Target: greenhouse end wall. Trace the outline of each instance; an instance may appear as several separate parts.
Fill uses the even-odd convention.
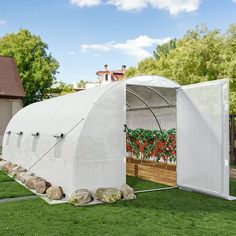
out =
[[[125,88],[124,83],[118,83],[107,91],[94,105],[84,123],[78,142],[76,156],[74,159],[73,182],[73,188],[74,190],[85,187],[94,193],[98,187],[115,187],[119,189],[126,181],[126,157],[125,159],[126,152],[125,147],[126,135],[124,131],[124,126],[126,117],[125,108]]]

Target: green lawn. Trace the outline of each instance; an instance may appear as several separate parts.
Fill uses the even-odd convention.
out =
[[[8,176],[4,173],[0,171],[0,183],[2,182],[15,181],[13,179]]]
[[[236,235],[236,201],[228,201],[207,196],[196,193],[183,191],[176,189],[165,191],[153,192],[142,194],[138,194],[136,200],[126,201],[121,201],[112,205],[106,204],[83,207],[74,207],[68,204],[54,205],[49,205],[41,199],[5,203],[0,205],[0,235],[28,236],[37,235],[43,236],[86,235],[120,235],[118,236],[135,235],[139,236],[146,235],[215,235]],[[160,185],[147,181],[140,180],[136,178],[128,177],[127,182],[137,190],[151,188],[160,186]]]
[[[0,183],[0,199],[5,198],[11,198],[15,197],[28,196],[33,195],[33,193],[16,182],[14,181],[10,181],[12,182],[4,182]]]
[[[0,171],[0,199],[6,198],[10,198],[17,197],[33,195],[33,193],[16,182],[11,178],[4,173]],[[0,208],[1,210],[1,205]]]

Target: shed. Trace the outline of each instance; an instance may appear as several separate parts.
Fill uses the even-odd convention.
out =
[[[7,160],[21,165],[38,175],[48,180],[53,184],[60,185],[68,197],[75,189],[86,188],[93,192],[100,187],[119,187],[126,182],[126,152],[125,148],[126,136],[124,130],[124,124],[134,128],[140,127],[164,129],[171,127],[177,127],[177,183],[179,187],[196,191],[231,200],[229,193],[228,110],[228,80],[220,80],[185,86],[181,86],[170,80],[157,76],[140,76],[121,81],[112,83],[76,93],[50,99],[27,106],[15,115],[7,127],[7,132],[4,137],[3,152],[3,158]]]
[[[0,56],[0,112],[0,147],[2,144],[3,136],[8,123],[13,116],[23,107],[22,99],[24,96],[24,92],[22,84],[17,68],[15,61],[12,57]]]

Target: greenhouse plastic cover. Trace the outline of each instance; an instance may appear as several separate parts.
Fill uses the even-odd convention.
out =
[[[12,133],[4,135],[3,150],[3,158],[7,160],[21,165],[30,171],[56,185],[60,185],[68,196],[77,189],[82,188],[86,188],[93,192],[99,187],[115,187],[120,188],[126,181],[126,158],[124,125],[126,122],[125,94],[126,84],[130,84],[135,91],[141,93],[140,88],[133,87],[142,85],[153,86],[176,87],[177,85],[169,80],[158,77],[151,76],[147,76],[96,87],[80,92],[59,97],[47,100],[30,105],[26,107],[16,114],[10,122],[6,131]],[[139,100],[132,101],[132,106],[136,107],[144,104],[138,104]],[[61,133],[66,134],[65,138],[57,138]],[[38,132],[40,136],[31,136]],[[153,100],[149,100],[150,105],[153,105]],[[144,91],[140,96],[146,96]],[[153,119],[152,113],[148,115]],[[151,91],[157,98],[156,94]],[[162,99],[158,99],[163,103]],[[21,131],[23,135],[19,135]]]
[[[228,191],[226,181],[228,174],[228,145],[227,141],[228,137],[227,116],[228,109],[227,96],[227,83],[223,81],[205,85],[182,88],[177,84],[167,79],[157,76],[142,76],[93,88],[84,91],[47,100],[27,106],[14,116],[7,128],[3,143],[3,158],[7,160],[21,165],[37,175],[49,181],[54,185],[61,185],[67,196],[78,189],[85,188],[93,192],[99,187],[113,187],[120,188],[126,181],[126,152],[125,148],[126,136],[124,130],[124,123],[133,128],[145,127],[155,129],[159,128],[166,129],[176,127],[176,89],[177,91],[177,181],[180,186],[227,198]],[[62,132],[65,136],[62,140],[58,137]],[[40,136],[31,136],[38,132]]]

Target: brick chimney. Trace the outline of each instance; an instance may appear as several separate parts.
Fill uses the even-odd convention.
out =
[[[108,65],[106,63],[104,66],[105,71],[108,71]]]
[[[122,65],[122,71],[124,75],[126,71],[126,65]]]

